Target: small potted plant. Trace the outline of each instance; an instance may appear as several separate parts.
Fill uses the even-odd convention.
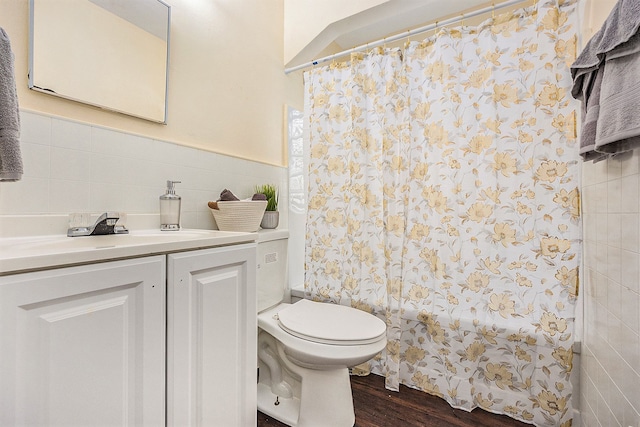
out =
[[[260,226],[264,229],[276,229],[279,223],[278,200],[278,191],[276,186],[271,184],[264,184],[255,188],[255,193],[265,195],[267,202],[267,206],[262,220]]]

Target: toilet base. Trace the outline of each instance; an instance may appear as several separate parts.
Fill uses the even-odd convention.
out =
[[[259,411],[279,421],[290,426],[297,426],[299,416],[300,404],[300,400],[295,397],[287,399],[288,398],[278,398],[278,405],[275,404],[277,396],[273,393],[268,385],[259,382],[257,393],[257,405]]]
[[[314,370],[297,367],[306,372],[298,372],[303,374],[300,386],[300,396],[278,399],[279,404],[275,405],[276,395],[272,393],[270,385],[260,382],[258,386],[258,410],[263,413],[275,419],[292,427],[352,427],[355,422],[355,418],[349,373],[349,369],[325,370]]]

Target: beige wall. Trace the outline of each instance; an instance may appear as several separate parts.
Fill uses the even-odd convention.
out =
[[[600,28],[617,2],[617,0],[585,0],[585,7],[584,25],[582,31],[583,39],[585,44]]]
[[[275,165],[287,165],[283,125],[285,103],[302,109],[302,82],[300,73],[285,76],[283,72],[283,41],[284,15],[283,0],[167,0],[172,7],[171,50],[169,77],[169,104],[167,125],[162,125],[98,109],[29,90],[27,86],[28,0],[0,0],[0,25],[9,34],[16,59],[16,77],[21,110],[44,113],[220,153]]]
[[[586,427],[609,426],[640,426],[640,192],[640,154],[637,149],[631,154],[597,163],[583,162],[582,193],[583,197],[584,261],[583,267],[584,331],[581,359],[580,382],[580,406],[582,425]],[[584,44],[599,29],[615,4],[616,0],[590,0],[585,3],[585,16],[582,34]]]
[[[347,1],[341,0],[284,0],[284,64],[288,63],[318,36],[330,25],[334,23],[363,11],[387,2],[390,0],[351,0]]]

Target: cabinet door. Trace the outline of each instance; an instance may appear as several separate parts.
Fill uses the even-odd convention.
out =
[[[256,298],[255,285],[256,265],[255,244],[251,244],[169,255],[168,259],[167,362],[167,426],[256,426]]]
[[[33,426],[155,426],[164,425],[165,351],[165,256],[156,256],[132,260],[112,262],[0,277],[0,425]]]

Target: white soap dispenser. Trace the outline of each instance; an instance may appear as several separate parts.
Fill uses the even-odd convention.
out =
[[[161,224],[160,229],[163,231],[176,231],[180,230],[181,197],[175,194],[175,189],[174,184],[181,182],[168,180],[167,183],[166,193],[160,196],[160,220]]]

